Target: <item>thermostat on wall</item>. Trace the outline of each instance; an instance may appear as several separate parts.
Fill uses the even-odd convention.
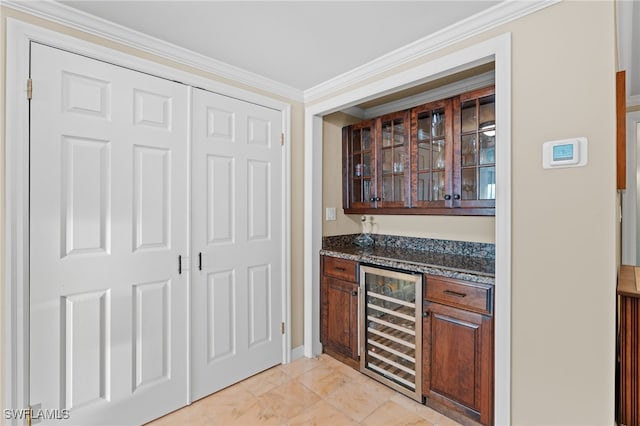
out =
[[[543,168],[547,169],[550,168],[575,167],[583,166],[587,164],[588,153],[587,144],[587,138],[583,137],[577,138],[545,142],[543,145]]]

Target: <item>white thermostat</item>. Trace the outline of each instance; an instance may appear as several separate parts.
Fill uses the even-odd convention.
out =
[[[550,168],[577,167],[586,165],[588,157],[587,141],[587,137],[581,137],[569,139],[544,142],[543,147],[543,168],[547,169]]]

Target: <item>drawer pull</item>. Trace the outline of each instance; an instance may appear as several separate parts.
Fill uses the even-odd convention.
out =
[[[334,267],[335,270],[343,272],[346,271],[346,268],[342,267]]]
[[[444,290],[443,293],[452,296],[462,298],[466,297],[466,295],[465,293],[461,293],[449,290]]]

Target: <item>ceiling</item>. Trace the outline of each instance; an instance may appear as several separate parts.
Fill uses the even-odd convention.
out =
[[[373,74],[381,75],[391,67],[403,64],[429,49],[438,49],[443,44],[501,24],[552,5],[562,0],[422,0],[418,1],[350,0],[225,1],[209,0],[0,0],[0,4],[66,25],[206,71],[264,91],[300,101],[319,99],[328,93],[362,81]],[[627,106],[637,108],[640,102],[640,0],[614,0],[617,20],[618,69],[627,71]],[[412,95],[401,92],[394,97]]]
[[[93,0],[75,1],[57,0],[62,4],[79,10],[208,57],[256,74],[301,91],[311,88],[460,21],[464,20],[503,1],[460,0],[386,1],[182,1],[107,1]]]

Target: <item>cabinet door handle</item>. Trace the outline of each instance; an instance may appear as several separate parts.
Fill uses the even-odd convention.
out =
[[[198,257],[198,269],[201,270],[202,270],[202,254],[203,253],[199,252]]]
[[[460,194],[454,194],[453,198],[456,200],[459,200],[461,198]]]
[[[178,271],[179,275],[182,274],[182,256],[180,255],[178,255]]]
[[[424,319],[425,318],[429,316],[429,311],[424,311],[422,315]]]
[[[466,295],[465,293],[461,293],[449,290],[444,290],[444,292],[442,293],[452,296],[462,298],[466,297]]]
[[[449,200],[451,200],[451,195],[449,194],[445,194],[444,197],[444,199],[448,201]]]
[[[353,296],[357,296],[357,291],[352,291],[351,294]]]

